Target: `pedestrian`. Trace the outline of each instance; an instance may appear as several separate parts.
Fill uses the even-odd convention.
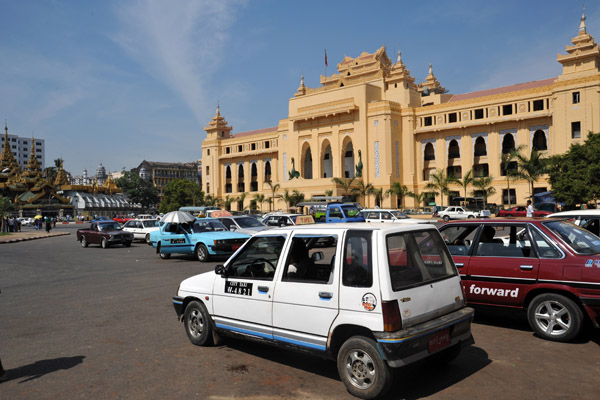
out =
[[[533,217],[534,209],[532,205],[532,204],[531,200],[527,200],[527,210],[526,217]]]
[[[49,233],[50,233],[51,228],[51,224],[52,222],[50,217],[48,215],[45,220],[45,224],[46,232]]]

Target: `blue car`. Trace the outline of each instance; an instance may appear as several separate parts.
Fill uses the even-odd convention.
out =
[[[207,262],[211,256],[229,256],[235,252],[251,236],[246,234],[231,232],[218,220],[213,218],[200,218],[191,223],[165,223],[161,225],[160,230],[151,232],[150,235],[150,241],[162,259],[169,259],[172,253],[185,254],[194,254],[200,262]]]

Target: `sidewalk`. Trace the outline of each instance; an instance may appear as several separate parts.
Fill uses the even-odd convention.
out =
[[[63,232],[49,233],[37,231],[33,231],[29,232],[21,232],[11,233],[7,235],[0,235],[0,244],[17,242],[29,240],[39,239],[59,236],[70,235],[70,232]]]

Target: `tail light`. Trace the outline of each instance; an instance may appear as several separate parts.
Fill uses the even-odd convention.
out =
[[[390,301],[382,301],[382,310],[384,325],[384,331],[388,332],[392,332],[397,331],[402,329],[402,322],[399,307],[397,300]]]

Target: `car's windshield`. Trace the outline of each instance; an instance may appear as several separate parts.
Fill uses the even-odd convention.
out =
[[[354,217],[361,216],[360,211],[356,206],[352,205],[342,205],[341,208],[346,218],[347,217]]]
[[[193,233],[198,233],[214,231],[225,231],[228,229],[218,220],[214,219],[200,219],[202,220],[197,220],[194,224],[192,228]]]
[[[550,230],[559,237],[575,252],[581,254],[596,254],[600,253],[600,238],[586,230],[566,221],[551,221],[544,223],[544,226]]]
[[[440,235],[437,231],[427,230],[425,231],[414,231],[403,233],[399,233],[387,236],[387,248],[389,268],[392,285],[394,291],[428,282],[440,280],[457,274],[452,262]]]
[[[141,222],[143,223],[144,228],[149,228],[158,227],[158,221],[156,220],[145,220]]]
[[[401,219],[405,219],[410,218],[407,215],[399,211],[391,211],[391,212],[396,218]]]
[[[230,276],[269,279],[273,279],[279,258],[281,254],[285,240],[285,236],[279,235],[277,236],[271,236],[253,237],[235,257],[228,265],[228,272]]]
[[[104,231],[121,230],[121,226],[117,223],[104,223],[98,225],[100,231]]]
[[[264,226],[264,225],[254,218],[248,217],[244,217],[242,218],[236,218],[235,220],[238,224],[240,227],[245,228],[260,227]]]

